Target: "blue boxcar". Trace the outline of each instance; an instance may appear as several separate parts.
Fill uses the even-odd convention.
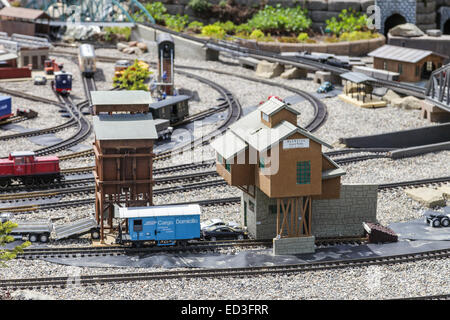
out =
[[[124,208],[119,208],[115,218],[127,219],[128,225],[128,231],[119,233],[118,243],[128,242],[137,243],[145,241],[154,241],[159,245],[172,245],[178,242],[186,243],[186,241],[200,238],[200,218],[201,210],[199,205],[173,205],[169,206],[134,207]]]
[[[11,97],[7,96],[0,96],[0,120],[2,120],[10,117],[13,115],[11,111],[12,110],[12,106]]]

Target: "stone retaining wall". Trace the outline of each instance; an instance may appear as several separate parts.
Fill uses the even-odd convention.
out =
[[[300,254],[311,253],[315,252],[315,236],[309,237],[303,237],[289,238],[273,239],[273,255],[285,255]]]
[[[252,49],[259,49],[278,53],[283,52],[302,52],[300,51],[314,52],[327,53],[339,55],[358,56],[363,56],[376,49],[382,46],[386,43],[386,39],[383,35],[378,38],[369,40],[354,41],[350,42],[346,41],[334,43],[318,43],[314,44],[292,43],[268,42],[260,42],[253,40],[240,40],[236,42],[240,45]]]

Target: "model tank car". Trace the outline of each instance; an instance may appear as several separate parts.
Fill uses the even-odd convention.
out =
[[[38,183],[49,183],[56,180],[60,181],[61,179],[59,163],[59,158],[55,156],[47,156],[37,157],[33,151],[22,151],[20,152],[12,152],[7,159],[0,159],[0,188],[6,188],[14,181],[20,181],[26,185],[30,185]]]

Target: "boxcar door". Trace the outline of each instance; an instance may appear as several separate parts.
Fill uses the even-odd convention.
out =
[[[159,217],[158,220],[156,231],[156,239],[157,241],[166,240],[176,240],[175,227],[175,218],[173,217]]]

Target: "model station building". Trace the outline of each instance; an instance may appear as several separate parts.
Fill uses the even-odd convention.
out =
[[[400,75],[398,79],[401,82],[418,82],[423,79],[428,80],[430,77],[432,72],[442,66],[448,57],[428,50],[415,49],[390,45],[385,45],[367,54],[369,56],[374,58],[374,69],[396,72]]]
[[[314,251],[315,237],[329,237],[362,236],[364,232],[362,221],[376,221],[377,186],[367,185],[341,185],[341,177],[346,173],[335,162],[322,152],[322,146],[333,147],[297,125],[298,110],[273,97],[255,110],[232,125],[225,134],[213,141],[211,145],[216,152],[216,171],[232,186],[236,186],[243,191],[241,201],[241,219],[251,235],[257,239],[274,238],[274,254],[306,253]]]

